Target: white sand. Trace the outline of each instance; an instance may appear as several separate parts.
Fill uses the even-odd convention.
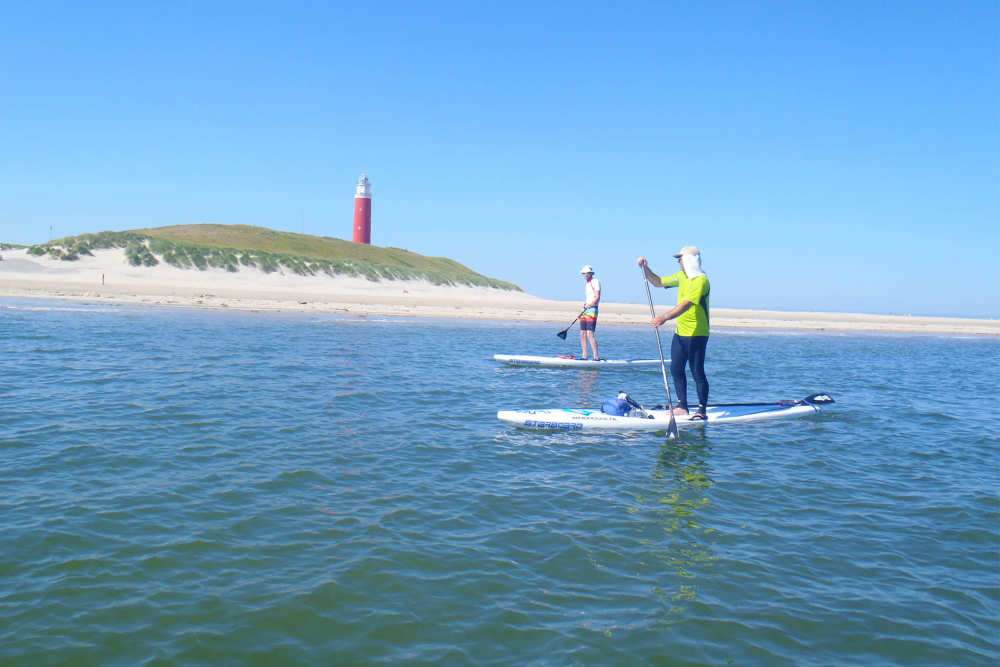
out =
[[[203,271],[176,268],[161,262],[157,267],[134,267],[128,264],[122,249],[95,251],[94,255],[71,262],[31,256],[24,250],[4,250],[0,255],[0,296],[73,299],[86,301],[266,311],[461,318],[512,321],[542,321],[568,325],[578,311],[581,303],[548,300],[521,293],[488,288],[435,286],[425,281],[371,281],[350,277],[301,276],[285,272],[266,273],[245,267],[235,274],[218,268]],[[822,330],[1000,336],[1000,320],[804,312],[803,313],[712,308],[712,329]],[[600,326],[649,322],[648,304],[601,303]],[[664,312],[667,303],[660,298],[657,312]]]

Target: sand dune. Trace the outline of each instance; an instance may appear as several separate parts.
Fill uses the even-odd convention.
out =
[[[0,253],[0,296],[69,299],[105,302],[266,311],[461,318],[512,321],[539,321],[568,324],[579,310],[579,302],[547,300],[526,294],[489,288],[437,286],[424,281],[371,281],[351,277],[305,276],[279,272],[269,274],[247,267],[234,274],[218,268],[201,271],[176,268],[162,263],[154,268],[129,266],[122,249],[95,251],[94,255],[71,262],[27,255],[26,250],[6,250]],[[767,311],[715,308],[712,312],[712,329],[820,330],[1000,336],[1000,320],[831,313]],[[649,320],[648,304],[601,303],[600,325],[643,324]],[[661,298],[657,306],[662,310],[668,301]]]

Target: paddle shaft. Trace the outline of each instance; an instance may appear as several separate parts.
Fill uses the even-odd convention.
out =
[[[667,395],[670,414],[670,423],[668,427],[668,435],[679,437],[675,418],[673,414],[672,398],[668,380],[662,348],[662,345],[658,327],[654,327],[657,343],[663,380]],[[649,286],[645,271],[645,267],[640,267],[643,274],[643,283],[646,291],[652,319],[656,317]]]
[[[662,345],[658,327],[654,327],[660,360],[661,370],[667,394],[669,405],[672,411],[672,398],[666,371],[664,358],[662,349]],[[651,316],[655,318],[655,311],[652,302],[650,288],[649,290],[648,281],[645,285],[650,308]]]

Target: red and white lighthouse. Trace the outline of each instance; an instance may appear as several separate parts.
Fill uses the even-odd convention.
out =
[[[353,242],[371,244],[371,188],[365,173],[362,173],[357,185],[354,202],[353,233]]]

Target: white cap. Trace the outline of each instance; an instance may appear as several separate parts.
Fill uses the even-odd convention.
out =
[[[594,268],[589,265],[585,265],[581,268],[580,272],[581,274],[594,273],[595,273]]]
[[[675,258],[679,258],[684,255],[700,255],[699,249],[695,246],[685,246],[678,253],[674,255]]]

